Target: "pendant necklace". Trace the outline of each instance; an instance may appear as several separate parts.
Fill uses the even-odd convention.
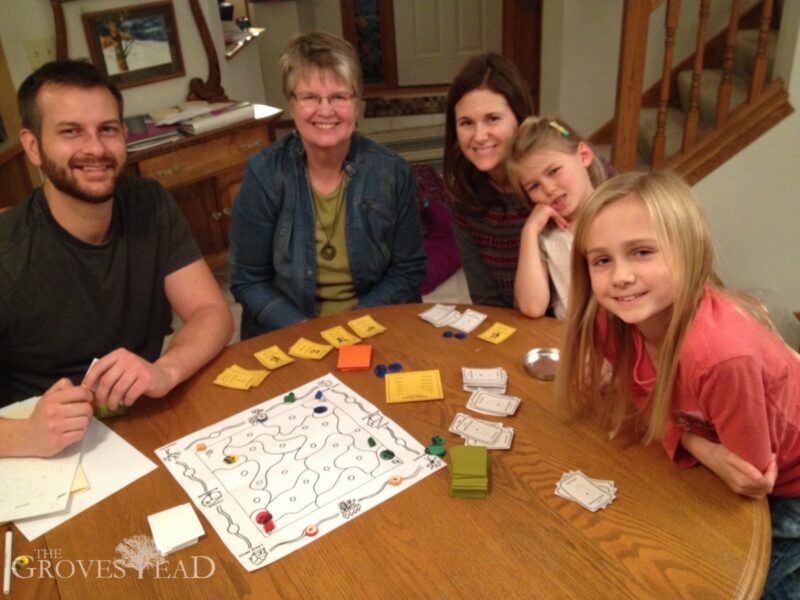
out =
[[[335,233],[344,202],[344,183],[345,179],[343,175],[337,191],[337,207],[332,222],[330,232],[326,229],[320,217],[318,209],[314,211],[318,222],[326,238],[326,240],[320,251],[320,255],[324,260],[329,261],[333,260],[337,254],[337,250],[331,243],[331,239]]]

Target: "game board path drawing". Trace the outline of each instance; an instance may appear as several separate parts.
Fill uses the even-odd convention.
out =
[[[442,459],[424,454],[424,447],[369,402],[333,376],[329,374],[158,449],[156,453],[246,569],[252,570],[276,560],[314,540],[391,497],[444,466]],[[268,525],[258,520],[265,514],[269,515]]]

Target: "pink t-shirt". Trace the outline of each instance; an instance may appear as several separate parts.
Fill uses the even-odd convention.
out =
[[[703,293],[698,310],[685,338],[673,391],[671,413],[662,442],[668,454],[679,467],[689,467],[698,463],[679,443],[684,429],[724,446],[763,472],[767,467],[774,452],[777,457],[778,475],[772,494],[778,496],[800,496],[800,357],[738,306],[733,300],[710,288]],[[655,381],[656,371],[646,351],[641,333],[634,328],[635,363],[633,371],[632,392],[635,403],[642,409],[646,408]],[[612,360],[613,351],[607,347],[605,354]]]

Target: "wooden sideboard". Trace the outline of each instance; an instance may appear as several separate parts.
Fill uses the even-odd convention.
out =
[[[226,260],[231,206],[242,182],[246,162],[249,157],[266,147],[273,139],[270,127],[281,117],[279,112],[267,118],[249,120],[203,134],[185,137],[162,145],[128,154],[128,173],[158,180],[172,194],[188,221],[192,234],[212,268]]]

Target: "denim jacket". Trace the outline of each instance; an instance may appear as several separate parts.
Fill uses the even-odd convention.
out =
[[[282,327],[314,316],[317,272],[314,212],[302,141],[294,132],[249,159],[242,186],[233,205],[230,239],[231,289],[236,300],[243,305],[242,339]],[[355,294],[358,298],[357,308],[420,301],[419,288],[425,273],[425,258],[411,170],[405,160],[379,145],[354,133],[343,168],[349,177],[345,194],[346,210],[345,235]]]

